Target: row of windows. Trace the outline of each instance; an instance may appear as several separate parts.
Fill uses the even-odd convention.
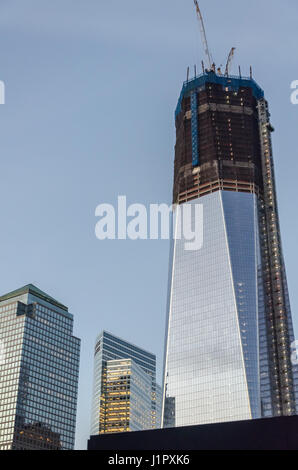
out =
[[[78,376],[79,368],[79,345],[80,341],[72,336],[72,320],[44,307],[36,306],[35,317],[31,318],[27,316],[16,316],[16,303],[0,307],[0,331],[6,347],[5,361],[0,368],[1,377],[0,394],[1,405],[0,410],[0,430],[5,439],[10,437],[16,414],[22,420],[29,424],[42,422],[61,436],[61,448],[72,448],[74,439]],[[36,441],[23,435],[22,440],[26,442],[27,447],[31,445],[36,449]],[[22,433],[22,424],[19,428]],[[22,352],[22,363],[20,361]]]

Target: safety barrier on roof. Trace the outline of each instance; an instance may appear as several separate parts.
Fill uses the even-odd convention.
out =
[[[233,91],[238,91],[242,87],[248,87],[252,89],[254,97],[258,100],[264,98],[264,92],[255,81],[251,78],[235,76],[230,75],[228,76],[217,75],[216,73],[212,72],[207,72],[185,82],[184,82],[182,90],[179,99],[175,114],[176,116],[180,113],[182,101],[183,97],[187,95],[192,91],[205,86],[207,82],[208,83],[212,83],[222,85],[223,87],[227,87]]]

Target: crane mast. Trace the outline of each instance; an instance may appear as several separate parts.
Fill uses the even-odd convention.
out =
[[[215,65],[213,62],[212,56],[209,49],[203,18],[201,11],[199,7],[198,0],[194,0],[194,4],[196,9],[197,16],[200,26],[201,33],[203,46],[205,54],[206,55],[208,64],[209,70],[215,72]],[[225,76],[229,76],[230,67],[234,56],[235,51],[236,47],[232,47],[229,53],[226,65],[225,72]],[[221,74],[221,69],[220,67],[217,69],[217,73]],[[202,61],[203,71],[204,74],[204,65]]]
[[[206,55],[208,61],[209,69],[212,69],[213,66],[212,61],[211,54],[209,50],[206,33],[203,18],[197,0],[194,0],[194,2],[196,9],[198,20],[200,24],[201,34],[203,43],[204,51]]]
[[[237,48],[233,47],[232,47],[229,54],[227,61],[225,72],[225,75],[228,76],[229,74],[229,70],[232,60],[234,56],[235,50]]]

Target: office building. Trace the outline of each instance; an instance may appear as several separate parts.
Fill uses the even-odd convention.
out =
[[[73,316],[68,312],[68,308],[31,284],[0,297],[0,342],[1,346],[0,369],[0,450],[70,450],[74,448],[79,367],[80,340],[73,336]]]
[[[194,225],[194,205],[201,204],[203,209],[203,244],[200,250],[185,251],[183,239],[174,241],[172,245],[165,348],[163,422],[164,427],[183,426],[296,414],[297,372],[291,364],[291,345],[294,340],[292,321],[280,232],[271,141],[272,126],[267,102],[259,85],[250,77],[224,75],[214,67],[184,83],[176,111],[176,139],[174,173],[173,202],[179,206],[188,204],[192,206],[192,220],[187,222]],[[177,209],[176,226],[180,223]]]
[[[161,395],[156,383],[156,356],[103,330],[96,340],[94,362],[94,377],[91,422],[91,435],[130,430],[153,429],[160,426]]]
[[[136,431],[152,428],[152,412],[151,408],[152,398],[152,379],[146,372],[131,359],[108,360],[102,378],[102,390],[100,410],[100,434],[117,432]]]

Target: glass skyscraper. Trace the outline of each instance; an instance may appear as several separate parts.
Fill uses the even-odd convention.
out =
[[[131,359],[107,360],[102,379],[102,388],[100,412],[100,434],[118,432],[137,431],[151,428],[152,424],[152,379],[146,372]]]
[[[263,91],[252,78],[224,76],[211,70],[184,83],[176,112],[176,137],[173,201],[176,205],[176,228],[180,222],[180,206],[201,204],[203,211],[203,247],[196,251],[185,251],[184,240],[173,240],[171,252],[164,368],[163,426],[168,427],[250,419],[265,416],[291,415],[296,413],[297,389],[297,370],[291,365],[291,344],[294,340],[292,321],[280,235],[272,152],[270,115]],[[192,210],[192,218],[188,223],[192,228],[196,211]]]
[[[96,340],[94,362],[94,377],[91,422],[91,435],[113,432],[141,430],[159,428],[161,424],[161,397],[160,388],[156,383],[156,356],[103,330]]]
[[[31,284],[1,297],[0,298],[0,450],[71,450],[74,446],[76,419],[77,395],[79,368],[80,340],[73,336],[73,316],[68,312],[68,308]]]

